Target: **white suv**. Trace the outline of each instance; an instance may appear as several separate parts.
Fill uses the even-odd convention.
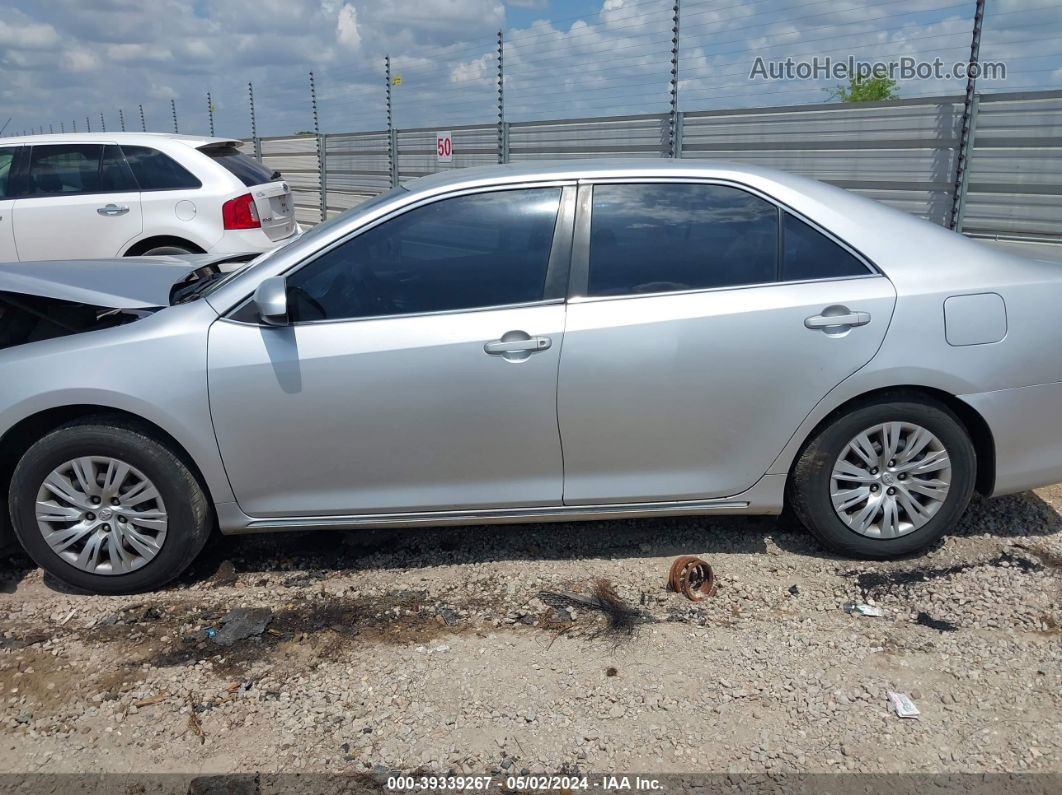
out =
[[[238,140],[152,133],[99,133],[0,138],[0,262],[208,252],[237,253],[268,250],[299,232],[290,188],[280,175],[240,151]]]

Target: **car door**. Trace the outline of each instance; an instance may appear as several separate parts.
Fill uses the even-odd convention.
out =
[[[213,325],[209,341],[209,380],[211,409],[221,453],[240,508],[255,517],[362,514],[560,504],[563,466],[556,414],[556,378],[564,324],[564,302],[575,187],[550,186],[481,192],[435,200],[404,212],[347,239],[298,267],[287,279],[292,324],[274,328],[247,321],[245,309]]]
[[[126,245],[141,233],[143,224],[139,193],[131,173],[116,145],[99,143],[35,145],[31,147],[24,194],[14,204],[14,236],[20,259],[24,261],[118,256],[124,252]]]
[[[15,243],[12,215],[13,205],[15,160],[19,147],[12,146],[0,147],[0,262],[15,262],[18,258]]]
[[[565,504],[678,500],[733,496],[752,486],[765,472],[813,406],[838,383],[870,360],[882,341],[896,299],[893,285],[840,243],[765,198],[737,186],[677,183],[583,185],[572,266],[573,294],[569,306],[558,387],[558,408],[565,463]]]

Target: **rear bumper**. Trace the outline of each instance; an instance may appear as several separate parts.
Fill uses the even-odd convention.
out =
[[[991,430],[995,441],[996,475],[992,496],[1004,495],[1062,482],[1062,383],[1048,384],[958,396],[979,412]]]
[[[301,232],[300,228],[296,226],[295,231],[287,237],[273,241],[260,229],[236,230],[226,230],[219,240],[210,247],[209,253],[230,254],[235,254],[247,252],[265,252],[291,241]]]

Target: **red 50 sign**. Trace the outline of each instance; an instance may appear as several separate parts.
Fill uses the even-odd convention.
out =
[[[437,161],[441,163],[447,163],[452,162],[453,156],[452,136],[450,131],[441,131],[437,133]]]

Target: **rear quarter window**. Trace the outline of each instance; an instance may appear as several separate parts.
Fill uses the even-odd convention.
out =
[[[122,145],[121,149],[142,191],[185,189],[194,189],[202,187],[200,180],[166,154],[150,147]]]
[[[253,158],[241,152],[235,144],[211,144],[197,149],[212,159],[239,179],[245,186],[250,187],[275,181],[281,178],[279,173],[264,166]]]

